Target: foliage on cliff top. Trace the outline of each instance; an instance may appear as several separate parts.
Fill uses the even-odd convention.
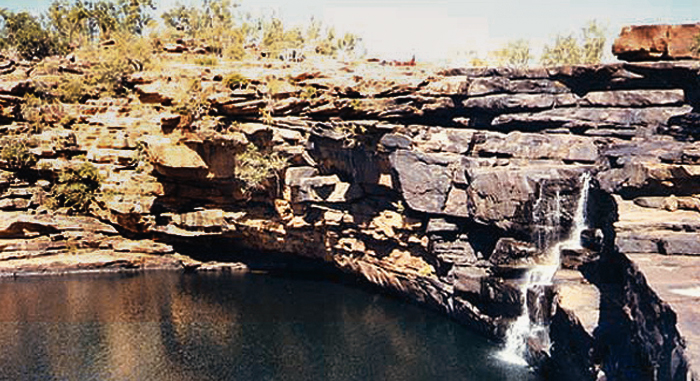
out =
[[[566,35],[557,35],[553,44],[549,45],[545,45],[541,59],[541,63],[546,66],[588,64],[597,64],[601,62],[603,56],[605,43],[606,39],[605,34],[605,28],[595,21],[590,21],[586,26],[581,29],[581,35],[577,38],[574,34]]]
[[[531,53],[529,41],[521,39],[522,40],[512,41],[508,43],[501,49],[491,53],[496,62],[500,65],[503,65],[519,67],[527,66],[533,57]]]

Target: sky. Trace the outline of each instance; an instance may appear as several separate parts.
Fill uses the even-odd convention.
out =
[[[577,33],[589,20],[595,20],[607,27],[609,45],[624,25],[658,23],[700,23],[700,0],[523,0],[433,0],[241,0],[242,9],[256,13],[273,11],[287,22],[303,24],[313,17],[335,27],[337,31],[349,31],[362,36],[368,56],[386,59],[408,60],[415,54],[416,60],[446,63],[465,60],[469,51],[474,51],[481,57],[513,40],[528,39],[536,56],[544,44],[553,40],[557,34]],[[27,9],[35,12],[45,9],[52,0],[0,0],[0,7],[14,10]],[[178,3],[191,4],[198,0],[154,0],[160,9],[166,9]]]

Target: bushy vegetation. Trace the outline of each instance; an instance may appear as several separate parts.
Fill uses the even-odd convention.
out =
[[[320,22],[312,19],[306,29],[300,26],[288,27],[280,18],[273,16],[262,16],[255,18],[239,10],[239,4],[226,0],[204,0],[202,6],[180,6],[162,14],[165,23],[170,29],[169,36],[192,38],[203,42],[210,51],[228,59],[239,60],[244,58],[246,54],[245,46],[255,47],[273,58],[286,50],[293,49],[310,53],[333,56],[340,53],[351,54],[359,53],[361,49],[361,37],[348,32],[338,39],[333,28],[324,28]]]
[[[2,148],[0,151],[0,158],[8,169],[21,170],[31,168],[36,164],[37,160],[36,156],[29,151],[25,140],[18,138],[11,138],[7,137],[0,140],[0,144]]]
[[[255,145],[249,144],[243,152],[236,155],[236,169],[235,171],[237,179],[241,181],[244,191],[249,192],[263,189],[266,181],[277,177],[280,171],[286,167],[287,161],[276,152],[267,154],[260,152]]]
[[[520,67],[527,66],[533,57],[531,53],[529,41],[525,40],[518,40],[507,43],[502,49],[492,52],[492,55],[499,66],[511,66]]]
[[[546,66],[588,64],[596,64],[601,62],[604,53],[605,37],[605,29],[595,21],[592,21],[582,28],[579,38],[573,34],[567,35],[557,35],[553,44],[545,46],[543,52],[541,59],[541,63]]]
[[[51,99],[45,99],[29,94],[24,97],[24,101],[20,108],[20,112],[23,119],[28,122],[33,133],[39,133],[47,126],[56,123],[62,124],[69,118],[64,109],[61,103]]]
[[[196,58],[194,62],[199,65],[204,66],[217,66],[219,62],[217,61],[219,60],[213,57],[202,57],[200,58]]]
[[[60,171],[56,182],[52,187],[50,196],[47,201],[47,206],[53,209],[64,208],[73,213],[85,213],[95,198],[101,186],[102,179],[97,168],[92,164],[88,162],[76,162]]]
[[[573,34],[557,34],[553,42],[545,45],[540,60],[541,64],[546,66],[590,64],[597,64],[602,61],[606,39],[605,35],[606,31],[604,27],[594,20],[587,23],[581,30],[579,35]],[[492,65],[521,67],[529,65],[534,58],[531,52],[530,43],[526,40],[516,40],[508,43],[500,49],[489,53],[488,58],[484,60],[478,57],[474,51],[470,53],[470,62],[472,66],[487,66]]]
[[[223,77],[222,82],[223,85],[232,90],[242,88],[249,84],[250,80],[241,74],[239,73],[230,73]]]
[[[200,119],[208,113],[209,109],[209,103],[206,98],[211,94],[202,88],[201,80],[197,79],[192,79],[186,87],[180,92],[176,94],[175,101],[175,111],[180,114],[181,117],[179,125],[180,128],[187,128],[191,126],[193,122]]]
[[[0,9],[0,16],[2,23],[2,27],[0,30],[0,48],[6,49],[11,48],[15,49],[21,58],[30,59],[36,58],[40,59],[47,56],[55,54],[61,54],[67,51],[67,44],[58,36],[53,33],[37,18],[31,15],[27,12],[14,13],[6,9]]]

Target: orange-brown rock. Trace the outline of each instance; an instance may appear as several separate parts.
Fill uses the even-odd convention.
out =
[[[700,54],[696,52],[696,38],[700,33],[700,24],[686,24],[682,25],[645,25],[624,27],[612,48],[613,54],[620,59],[628,61],[638,61],[666,59],[695,59],[700,58]]]

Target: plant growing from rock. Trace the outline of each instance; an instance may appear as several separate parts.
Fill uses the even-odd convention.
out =
[[[29,94],[24,96],[24,101],[20,108],[20,112],[24,120],[30,124],[32,134],[33,133],[39,133],[46,127],[54,123],[58,123],[62,121],[66,121],[67,115],[61,103],[54,100],[46,100]]]
[[[217,66],[219,63],[217,58],[213,57],[202,57],[200,58],[196,58],[194,61],[195,64],[202,66]]]
[[[223,85],[232,90],[244,88],[250,83],[250,80],[241,74],[234,72],[235,73],[230,73],[223,77],[222,82]]]
[[[101,186],[102,179],[97,168],[88,161],[74,163],[60,171],[56,182],[51,189],[50,195],[47,199],[47,206],[53,209],[64,208],[70,213],[85,213],[95,198]]]
[[[181,115],[179,126],[181,128],[189,128],[193,122],[200,119],[209,112],[209,103],[207,100],[210,91],[204,91],[200,79],[192,79],[182,92],[175,95],[175,111]]]
[[[268,125],[273,125],[274,123],[274,118],[272,117],[272,113],[270,109],[266,108],[262,108],[261,110],[260,108],[260,118],[263,124]]]
[[[315,87],[311,86],[305,86],[302,90],[299,96],[300,98],[310,100],[319,97],[319,93]]]
[[[25,140],[18,138],[5,138],[0,141],[0,145],[2,145],[2,149],[0,151],[0,157],[7,168],[15,170],[23,170],[31,168],[36,164],[37,160],[36,156],[29,151]]]
[[[236,155],[235,159],[236,167],[235,171],[236,177],[242,184],[242,188],[244,192],[249,192],[258,191],[263,189],[267,180],[274,179],[279,180],[279,172],[285,168],[287,164],[287,160],[277,153],[266,153],[260,152],[256,146],[252,144],[248,144],[246,150]]]

